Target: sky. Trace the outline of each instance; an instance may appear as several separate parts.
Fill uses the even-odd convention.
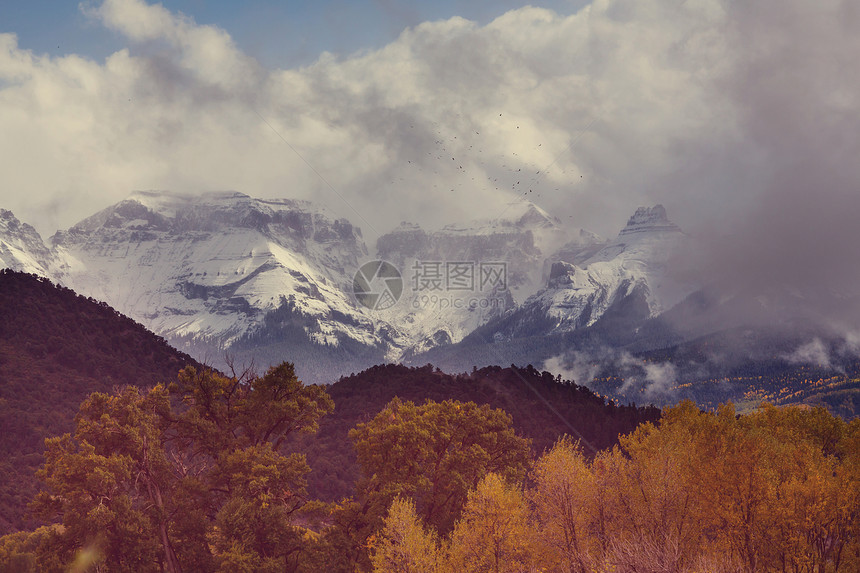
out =
[[[47,237],[143,188],[193,193],[230,188],[257,197],[309,198],[360,226],[369,242],[406,220],[431,229],[450,222],[501,216],[512,202],[531,200],[569,224],[612,237],[638,206],[662,203],[680,227],[707,240],[702,265],[718,276],[770,283],[854,284],[860,279],[856,231],[860,207],[860,95],[856,61],[860,53],[860,11],[856,1],[758,0],[633,0],[557,1],[524,5],[509,1],[244,2],[97,0],[82,2],[3,2],[0,9],[0,204]]]
[[[378,49],[396,39],[404,29],[428,21],[445,19],[458,16],[484,24],[509,10],[522,7],[522,3],[515,0],[439,0],[432,2],[393,0],[378,0],[369,2],[317,0],[313,1],[252,0],[243,2],[200,0],[172,0],[160,3],[172,12],[192,17],[198,24],[217,26],[227,31],[242,51],[269,68],[293,67],[310,64],[324,51],[347,55],[363,50]],[[101,60],[125,46],[123,37],[88,17],[81,6],[96,6],[100,3],[59,0],[33,0],[29,2],[11,0],[0,5],[0,20],[3,24],[3,31],[17,34],[21,46],[39,53],[57,55],[75,53]],[[570,13],[587,4],[584,0],[553,0],[540,5],[564,13]]]

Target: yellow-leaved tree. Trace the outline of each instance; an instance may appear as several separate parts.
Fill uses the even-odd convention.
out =
[[[537,532],[535,549],[547,570],[575,573],[590,573],[604,559],[600,542],[601,530],[599,497],[596,493],[596,481],[588,461],[576,444],[566,435],[556,443],[554,447],[536,462],[532,475],[533,486],[528,493],[528,499],[532,503]]]
[[[445,570],[469,573],[519,573],[535,570],[536,554],[528,507],[522,491],[517,485],[511,484],[495,473],[490,473],[478,484],[477,488],[469,493],[462,517],[457,523],[451,535],[449,553]]]
[[[385,519],[383,529],[373,545],[371,560],[374,573],[441,573],[439,543],[435,532],[426,530],[416,512],[414,503],[409,499],[397,498],[393,502]]]

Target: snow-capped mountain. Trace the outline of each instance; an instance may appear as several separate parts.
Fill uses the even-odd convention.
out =
[[[619,387],[623,399],[653,398],[652,388],[674,388],[679,380],[727,379],[738,374],[783,372],[800,364],[831,374],[855,369],[860,336],[849,326],[856,325],[860,299],[855,293],[823,293],[794,288],[699,284],[693,279],[698,249],[693,240],[670,221],[663,206],[640,207],[614,239],[607,241],[585,230],[569,229],[531,203],[513,204],[496,220],[475,220],[430,231],[406,222],[377,240],[376,252],[368,252],[359,229],[306,201],[260,200],[232,191],[193,196],[164,192],[139,192],[53,236],[48,248],[34,228],[17,220],[11,212],[0,209],[0,267],[38,274],[111,305],[200,360],[213,365],[262,368],[288,359],[304,381],[325,383],[382,362],[431,363],[451,373],[494,364],[538,364],[554,371],[568,370],[578,382],[589,382],[597,372],[634,381]],[[682,395],[711,403],[728,397],[735,390],[708,383],[701,387],[685,383]],[[369,309],[358,289],[381,284],[398,288],[368,298],[392,303]],[[831,320],[837,308],[841,320]]]
[[[336,345],[344,338],[372,347],[384,345],[372,320],[356,308],[349,294],[349,276],[366,252],[359,230],[343,219],[336,219],[306,202],[285,200],[260,200],[238,193],[212,193],[197,197],[160,192],[140,192],[51,237],[57,258],[63,262],[58,280],[80,293],[102,300],[172,341],[201,342],[221,351],[259,328],[267,314],[289,304],[294,314],[302,317],[307,338],[320,345]]]
[[[8,268],[18,271],[47,276],[53,273],[54,257],[50,250],[46,247],[41,237],[33,227],[18,220],[11,211],[0,209],[0,268]]]
[[[583,234],[576,242],[568,243],[553,258],[546,286],[523,302],[521,306],[498,321],[498,328],[493,337],[507,339],[536,334],[563,333],[593,325],[611,309],[623,303],[646,319],[658,315],[676,304],[700,286],[672,278],[670,261],[688,246],[688,237],[669,220],[663,205],[640,207],[613,241],[600,246],[599,238]]]
[[[380,237],[377,242],[377,256],[392,263],[401,270],[406,288],[400,303],[380,315],[408,340],[407,356],[435,347],[458,342],[476,328],[509,311],[539,287],[543,262],[547,254],[570,237],[559,220],[528,201],[509,204],[497,219],[478,219],[428,232],[417,225],[405,222],[391,232]],[[460,272],[459,281],[456,285],[451,281],[453,272]],[[438,281],[432,284],[427,273],[435,273]]]
[[[587,231],[566,229],[557,219],[529,202],[510,204],[499,218],[472,221],[428,231],[407,222],[378,239],[376,253],[369,253],[358,228],[305,201],[259,200],[234,191],[192,196],[166,192],[139,192],[51,237],[49,250],[32,227],[22,224],[8,211],[0,212],[0,265],[46,276],[81,293],[106,302],[183,349],[212,362],[223,358],[225,352],[256,357],[259,363],[293,359],[308,380],[312,371],[323,371],[330,377],[384,360],[407,360],[433,348],[456,344],[474,332],[492,330],[492,338],[510,340],[533,335],[548,335],[586,328],[613,311],[639,320],[658,315],[696,288],[673,280],[669,271],[671,256],[686,243],[686,236],[669,221],[662,206],[638,209],[615,239],[608,242]],[[402,292],[397,303],[385,308],[367,309],[354,294],[356,273],[363,263],[376,259],[388,261],[401,272]]]

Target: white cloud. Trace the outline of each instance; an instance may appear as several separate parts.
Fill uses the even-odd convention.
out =
[[[67,226],[137,189],[163,188],[192,192],[209,189],[236,189],[259,197],[297,197],[318,200],[362,227],[370,238],[407,219],[432,226],[463,218],[496,216],[512,198],[527,197],[573,223],[611,236],[637,205],[663,202],[683,227],[722,226],[735,214],[759,205],[778,206],[783,196],[768,177],[802,157],[817,175],[825,164],[838,171],[858,147],[852,117],[860,117],[856,85],[838,66],[818,66],[816,55],[844,63],[857,43],[856,20],[842,4],[830,3],[816,8],[808,28],[799,26],[810,13],[800,1],[771,6],[770,12],[718,0],[599,0],[570,16],[531,6],[509,12],[484,26],[459,18],[416,25],[386,47],[341,58],[324,53],[313,65],[297,69],[265,70],[240,50],[226,31],[141,0],[109,0],[83,6],[84,13],[126,39],[128,46],[100,63],[73,55],[54,57],[29,53],[10,33],[0,36],[0,204],[45,233]],[[822,117],[827,128],[804,143],[799,136],[815,132]],[[743,223],[768,228],[762,216]],[[844,176],[850,184],[860,181],[853,169]],[[814,246],[806,246],[803,256],[816,256]],[[805,191],[795,185],[787,197]],[[829,24],[828,16],[847,14]]]
[[[677,367],[670,362],[652,362],[641,359],[624,350],[619,350],[607,347],[601,347],[587,351],[568,351],[564,355],[552,357],[544,362],[543,369],[555,374],[561,374],[563,379],[570,380],[578,384],[588,386],[597,391],[606,391],[600,383],[594,384],[596,378],[609,374],[622,378],[623,382],[618,389],[619,396],[635,399],[655,400],[658,404],[677,397],[678,375]]]
[[[827,368],[831,367],[831,360],[829,350],[819,338],[815,338],[807,343],[801,345],[791,354],[782,355],[782,358],[793,364],[807,364]]]
[[[5,134],[0,179],[4,205],[45,230],[67,225],[139,188],[170,188],[189,191],[232,187],[259,196],[300,196],[322,198],[358,224],[383,232],[403,218],[435,224],[476,214],[488,215],[522,193],[556,209],[582,198],[585,208],[613,208],[614,227],[643,193],[624,182],[639,166],[664,164],[671,138],[712,122],[702,102],[706,86],[690,83],[704,66],[670,53],[674,44],[700,37],[720,11],[663,10],[656,1],[650,9],[600,2],[568,18],[531,6],[507,13],[483,28],[460,18],[418,25],[382,49],[339,60],[325,53],[314,65],[294,70],[264,70],[239,50],[225,30],[196,24],[191,18],[139,0],[108,0],[81,7],[88,15],[125,37],[130,47],[99,63],[76,57],[36,56],[17,46],[13,36],[4,35],[0,44],[0,74],[2,78],[0,126]],[[281,135],[338,191],[336,195],[280,140]],[[339,203],[338,193],[356,207],[357,215]],[[594,194],[618,189],[603,200]],[[710,63],[721,51],[711,46]]]
[[[649,363],[644,363],[645,377],[644,381],[645,387],[645,395],[648,397],[663,397],[674,392],[678,384],[678,375],[676,367],[671,363],[667,362],[661,363]]]
[[[605,354],[599,355],[593,355],[589,353],[578,351],[572,351],[563,356],[558,356],[552,357],[545,361],[542,368],[554,374],[560,374],[564,380],[568,380],[580,385],[590,385],[600,372],[602,367],[604,367],[607,357]]]
[[[172,14],[160,4],[152,5],[136,0],[105,0],[99,7],[91,4],[81,4],[82,11],[94,17],[100,18],[109,28],[119,31],[132,40],[139,41],[178,36],[179,30],[193,27],[193,23]]]
[[[227,89],[240,90],[253,80],[256,71],[256,63],[238,50],[229,34],[224,30],[208,25],[198,25],[188,16],[170,13],[162,4],[151,5],[141,0],[106,0],[98,7],[87,4],[81,4],[82,11],[101,22],[104,26],[121,34],[133,42],[140,43],[164,41],[172,52],[172,56],[181,68],[200,81]]]

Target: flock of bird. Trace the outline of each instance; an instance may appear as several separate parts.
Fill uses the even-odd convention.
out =
[[[426,129],[418,122],[409,123],[409,130],[418,130],[417,137],[411,136],[410,140],[417,141],[422,158],[413,149],[399,155],[414,154],[405,161],[409,169],[414,169],[416,179],[432,172],[432,188],[440,192],[454,193],[478,186],[479,189],[511,192],[520,201],[538,201],[549,188],[543,179],[563,156],[571,151],[572,144],[553,157],[542,141],[525,150],[520,146],[520,152],[525,152],[531,159],[526,161],[518,151],[499,152],[487,152],[484,148],[497,147],[498,141],[489,142],[481,130],[476,128],[453,130],[437,121],[431,121],[431,129]],[[510,137],[515,141],[522,141],[528,136],[520,135],[520,126],[513,122]],[[408,172],[401,172],[400,181],[411,179]],[[452,124],[461,122],[461,116],[457,113]],[[451,174],[462,179],[452,184]],[[547,158],[542,165],[537,163],[536,158]],[[561,191],[562,187],[556,186],[551,189],[556,192]],[[432,136],[432,146],[427,143]],[[484,171],[479,176],[477,170]]]

